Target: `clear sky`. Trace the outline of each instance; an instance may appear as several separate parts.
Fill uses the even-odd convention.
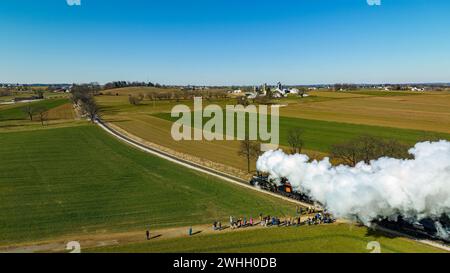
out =
[[[81,5],[69,6],[65,0],[0,0],[0,82],[23,83],[91,82],[96,81],[102,83],[113,80],[150,81],[166,84],[205,84],[210,85],[275,83],[279,81],[288,84],[418,82],[450,82],[450,0],[381,0],[381,6],[369,6],[366,0],[147,0],[81,0]]]

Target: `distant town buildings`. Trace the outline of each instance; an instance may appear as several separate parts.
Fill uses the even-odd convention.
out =
[[[410,90],[413,91],[421,92],[425,91],[425,88],[413,87],[412,86]]]
[[[296,88],[285,87],[280,81],[274,86],[270,87],[265,83],[260,86],[254,86],[250,89],[249,87],[243,89],[245,90],[239,89],[235,89],[227,93],[239,95],[240,94],[244,94],[247,98],[252,99],[259,97],[265,97],[270,93],[271,98],[279,98],[286,97],[290,94],[306,96],[305,92],[300,91],[300,89]]]

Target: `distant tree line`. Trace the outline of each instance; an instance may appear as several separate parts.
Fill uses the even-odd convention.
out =
[[[334,84],[333,89],[335,90],[333,91],[348,90],[356,90],[360,88],[360,86],[359,85],[351,84],[347,84],[343,83],[345,84]]]
[[[228,93],[224,91],[218,90],[213,91],[209,90],[169,90],[165,91],[152,91],[144,93],[140,93],[136,95],[130,94],[129,97],[129,103],[133,105],[139,105],[142,101],[146,99],[154,102],[156,101],[169,100],[173,100],[177,102],[181,100],[191,100],[195,97],[202,97],[206,100],[219,99],[225,99],[229,97]]]
[[[164,86],[157,83],[147,82],[149,83],[144,82],[140,82],[134,81],[136,82],[120,81],[112,81],[114,82],[109,82],[104,85],[103,88],[104,90],[120,88],[131,87],[150,87],[163,88]]]

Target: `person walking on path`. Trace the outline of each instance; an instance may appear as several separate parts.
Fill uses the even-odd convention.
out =
[[[146,236],[147,240],[150,240],[150,232],[148,228],[146,231]]]

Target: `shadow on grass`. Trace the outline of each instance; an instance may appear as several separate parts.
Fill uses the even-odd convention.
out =
[[[377,238],[383,237],[392,239],[400,237],[400,236],[395,234],[379,230],[372,228],[367,228],[367,230],[365,236],[369,236]]]
[[[29,125],[23,124],[11,124],[1,125],[0,123],[0,129],[3,128],[15,128],[28,126]]]
[[[104,121],[110,123],[121,123],[133,121],[129,119],[112,118],[103,118]]]
[[[150,240],[158,238],[162,236],[163,235],[159,234],[157,235],[156,235],[150,238]]]

